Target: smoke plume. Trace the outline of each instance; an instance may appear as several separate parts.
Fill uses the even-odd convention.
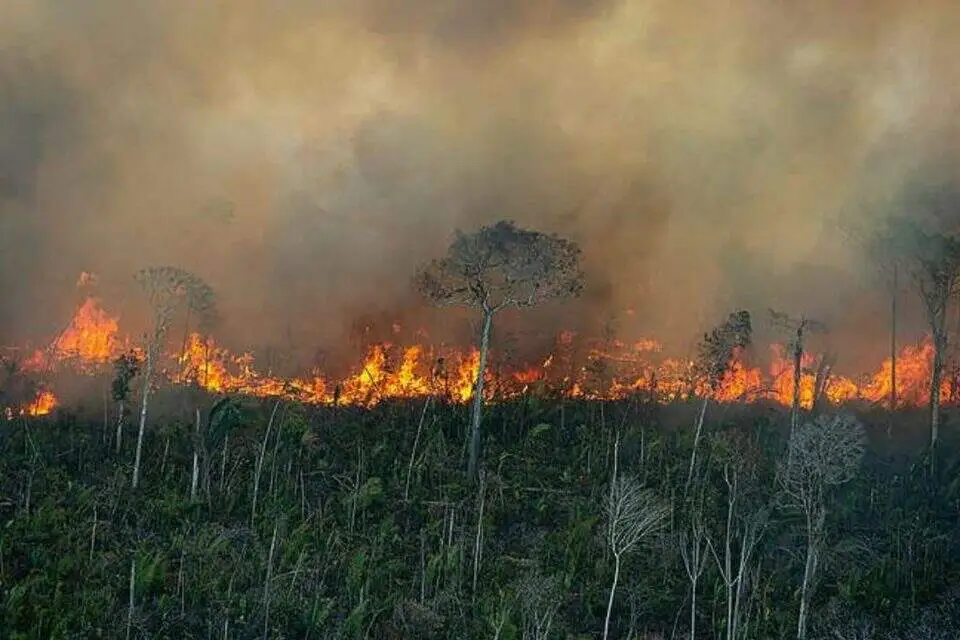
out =
[[[583,301],[539,313],[540,326],[595,330],[613,317],[625,335],[654,334],[680,349],[736,306],[809,314],[860,337],[883,303],[862,254],[837,230],[838,211],[857,210],[866,222],[923,167],[949,172],[956,145],[960,6],[947,0],[774,3],[764,0],[670,2],[666,0],[406,0],[238,2],[6,0],[0,33],[0,329],[5,341],[49,335],[69,316],[80,271],[97,272],[107,304],[134,319],[143,305],[130,276],[143,265],[172,264],[201,274],[220,294],[224,337],[243,345],[292,343],[335,349],[347,341],[359,318],[393,317],[411,325],[440,322],[409,289],[415,266],[443,251],[453,231],[505,218],[575,239],[583,246],[590,279]]]

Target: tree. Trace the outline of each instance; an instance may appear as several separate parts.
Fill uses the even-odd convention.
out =
[[[960,268],[960,184],[949,179],[914,183],[882,205],[888,211],[878,219],[871,215],[869,225],[853,225],[858,242],[865,248],[867,256],[882,268],[891,294],[891,355],[892,359],[890,403],[891,411],[897,406],[896,338],[897,296],[905,281],[912,283],[920,297],[930,332],[934,353],[931,372],[929,405],[931,429],[931,447],[935,446],[939,436],[941,389],[948,343],[946,316],[950,302],[955,297]]]
[[[798,509],[805,518],[806,558],[798,616],[797,639],[805,640],[810,607],[815,590],[820,561],[826,546],[826,521],[830,491],[852,479],[858,471],[865,449],[865,437],[862,425],[853,416],[843,414],[835,416],[820,415],[815,421],[805,423],[791,433],[786,460],[780,471],[778,478],[787,506]]]
[[[921,199],[921,211],[933,215],[928,217],[895,217],[887,221],[878,241],[888,247],[890,253],[900,257],[904,268],[915,285],[920,296],[930,331],[933,350],[929,403],[932,447],[936,445],[939,435],[941,390],[948,343],[947,314],[951,300],[956,296],[960,269],[960,235],[951,229],[952,224],[937,213],[943,204],[935,198],[945,198],[943,194],[934,194]],[[955,197],[960,205],[960,192]]]
[[[898,405],[897,375],[899,300],[903,285],[901,275],[904,271],[904,254],[897,246],[898,242],[896,238],[889,235],[889,229],[885,229],[883,224],[878,228],[875,221],[875,215],[870,215],[868,211],[866,215],[845,216],[840,222],[840,231],[857,247],[876,270],[884,288],[889,296],[890,324],[890,386],[888,404],[890,419],[888,426],[888,435],[892,427],[893,417]],[[865,224],[864,219],[870,221]]]
[[[720,386],[733,360],[738,352],[748,348],[752,341],[752,323],[749,311],[740,310],[730,314],[726,320],[704,335],[698,347],[698,366],[707,384],[697,421],[686,486],[687,491],[694,475],[697,451],[702,432],[707,406],[712,395]]]
[[[614,575],[609,594],[604,626],[603,639],[607,640],[614,601],[620,575],[622,558],[636,549],[643,539],[657,531],[672,512],[671,507],[659,499],[653,491],[646,489],[635,477],[618,477],[619,436],[614,445],[614,458],[610,489],[605,506],[606,528],[606,540],[614,559]]]
[[[142,448],[148,409],[148,403],[154,370],[168,331],[178,311],[184,308],[190,312],[208,320],[215,316],[215,298],[212,289],[198,276],[177,267],[162,266],[145,268],[135,273],[135,279],[147,295],[153,318],[152,331],[146,337],[140,417],[132,481],[132,488],[138,488]]]
[[[465,306],[480,309],[482,317],[479,340],[480,362],[474,386],[471,416],[471,444],[467,475],[472,482],[476,479],[480,450],[480,427],[483,404],[484,378],[486,372],[492,324],[495,313],[509,307],[520,308],[531,307],[550,299],[576,297],[582,289],[584,276],[580,266],[581,251],[576,244],[559,236],[521,228],[511,221],[501,221],[470,233],[457,232],[444,258],[434,260],[419,269],[415,279],[418,290],[436,306]]]
[[[522,636],[523,640],[546,640],[550,637],[554,619],[563,602],[561,586],[561,580],[556,576],[547,576],[541,573],[537,569],[533,569],[521,578],[516,589],[521,611],[523,623]]]
[[[117,404],[117,419],[115,441],[115,448],[118,456],[121,451],[123,426],[125,417],[125,404],[130,394],[132,381],[139,372],[140,364],[134,352],[120,354],[114,361],[115,376],[111,384],[112,398]]]
[[[722,530],[719,534],[708,530],[707,545],[716,565],[725,593],[726,605],[725,628],[725,640],[736,640],[741,637],[747,637],[747,632],[742,629],[746,616],[744,611],[749,594],[747,592],[754,556],[766,528],[768,520],[767,498],[763,486],[760,464],[760,450],[746,435],[731,430],[717,434],[714,439],[711,457],[722,466],[722,481],[726,488],[726,514],[720,523]]]
[[[827,331],[826,325],[817,320],[803,316],[796,318],[792,317],[787,314],[770,309],[769,313],[771,322],[774,326],[788,331],[794,334],[794,338],[788,343],[792,350],[793,360],[793,395],[790,427],[791,433],[798,427],[801,407],[801,389],[803,356],[805,352],[807,335],[813,333],[823,333]]]

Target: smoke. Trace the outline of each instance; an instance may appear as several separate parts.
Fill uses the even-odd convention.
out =
[[[452,231],[507,218],[580,241],[591,279],[583,301],[533,314],[539,327],[597,328],[613,317],[624,334],[653,333],[680,349],[737,305],[815,316],[863,338],[863,318],[874,319],[882,300],[871,286],[871,268],[836,228],[837,212],[854,209],[867,221],[884,213],[880,193],[894,195],[924,167],[943,170],[956,150],[957,53],[953,32],[960,10],[953,2],[826,2],[611,0],[294,1],[284,3],[8,0],[0,28],[0,329],[6,340],[49,335],[69,314],[79,271],[97,272],[109,305],[134,318],[143,305],[130,276],[146,264],[175,264],[203,276],[220,294],[224,336],[240,344],[298,344],[335,349],[349,338],[358,318],[390,316],[410,325],[448,321],[424,309],[409,287],[416,264],[443,251]]]

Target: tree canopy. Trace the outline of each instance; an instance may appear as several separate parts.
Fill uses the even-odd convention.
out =
[[[457,231],[445,257],[431,261],[417,273],[416,284],[421,293],[437,306],[459,305],[477,307],[491,313],[506,307],[529,307],[551,298],[573,297],[579,295],[583,285],[583,273],[580,267],[581,249],[573,242],[555,235],[521,228],[511,221],[505,220],[483,227],[472,233]]]
[[[135,279],[148,296],[150,306],[156,317],[158,333],[165,331],[175,312],[182,306],[207,323],[212,323],[217,315],[215,294],[212,288],[200,277],[179,267],[169,266],[155,266],[143,268],[135,274]]]

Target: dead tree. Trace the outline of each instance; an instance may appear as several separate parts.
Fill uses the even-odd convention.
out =
[[[902,272],[914,285],[920,296],[928,325],[934,352],[931,373],[929,406],[931,431],[931,447],[935,446],[939,438],[941,389],[948,346],[947,312],[951,302],[956,297],[960,268],[960,226],[957,214],[960,209],[960,186],[949,183],[911,189],[897,206],[897,213],[884,220],[875,234],[874,242],[882,253],[897,267],[895,274]]]
[[[823,409],[825,404],[828,400],[827,392],[830,385],[833,369],[836,363],[837,357],[836,352],[828,351],[821,355],[816,369],[814,383],[813,399],[811,408],[814,415],[819,414]]]
[[[880,280],[889,297],[890,327],[889,344],[891,365],[888,404],[890,419],[888,430],[892,428],[893,417],[898,405],[897,371],[898,357],[899,300],[903,285],[901,276],[904,271],[905,256],[900,245],[901,239],[890,233],[893,230],[882,224],[878,227],[872,214],[848,219],[841,224],[841,231],[864,253],[864,257],[875,266]]]
[[[820,562],[826,547],[826,521],[831,490],[851,480],[857,474],[865,449],[865,436],[862,425],[852,416],[844,414],[836,416],[822,415],[812,422],[804,423],[791,433],[786,459],[777,475],[786,506],[798,509],[804,517],[806,546],[806,558],[801,592],[796,636],[798,640],[805,640],[811,603],[819,574]]]
[[[720,522],[721,530],[707,529],[707,545],[716,565],[725,593],[726,606],[725,627],[725,640],[737,640],[748,636],[745,626],[749,584],[756,565],[754,557],[767,526],[769,511],[759,463],[762,455],[747,435],[727,431],[716,435],[713,441],[711,458],[722,466],[722,477],[726,490],[726,515]]]
[[[444,258],[431,261],[419,270],[416,277],[416,285],[422,295],[438,306],[468,306],[481,310],[482,318],[479,340],[480,362],[474,386],[471,419],[471,444],[467,475],[471,481],[476,480],[480,451],[480,426],[483,403],[484,377],[486,371],[493,318],[497,312],[509,307],[522,308],[534,306],[548,299],[578,296],[583,286],[583,273],[580,267],[580,249],[575,243],[559,237],[521,228],[510,221],[502,221],[468,234],[458,231]]]
[[[803,372],[802,366],[806,345],[806,339],[811,334],[823,333],[827,331],[826,325],[820,321],[804,316],[796,318],[784,313],[769,309],[770,321],[775,327],[789,331],[793,336],[788,345],[792,352],[793,368],[793,397],[791,411],[790,427],[791,433],[798,427],[801,408],[800,400],[802,376]]]
[[[143,383],[138,434],[132,480],[132,488],[138,488],[143,442],[148,410],[148,403],[156,365],[161,353],[167,333],[178,311],[185,308],[196,314],[212,316],[215,310],[213,291],[201,278],[180,268],[169,266],[143,268],[134,277],[147,295],[153,318],[153,326],[145,341],[145,357],[143,367]]]
[[[550,637],[554,619],[563,602],[563,598],[560,579],[555,576],[547,576],[534,569],[521,578],[516,588],[516,595],[520,603],[523,624],[522,633],[523,640],[546,640]]]
[[[930,386],[930,447],[936,446],[939,435],[941,394],[946,352],[949,345],[947,323],[947,314],[950,302],[955,297],[960,276],[960,237],[934,232],[926,232],[911,224],[905,231],[912,237],[916,250],[911,266],[911,274],[921,298],[929,327],[933,346],[933,357]]]
[[[647,536],[657,531],[673,510],[636,479],[631,477],[619,477],[617,471],[617,460],[619,453],[619,441],[614,445],[614,463],[610,488],[605,507],[607,544],[614,558],[614,575],[609,594],[604,626],[603,639],[607,640],[614,601],[620,575],[622,558],[626,555],[633,552]]]

